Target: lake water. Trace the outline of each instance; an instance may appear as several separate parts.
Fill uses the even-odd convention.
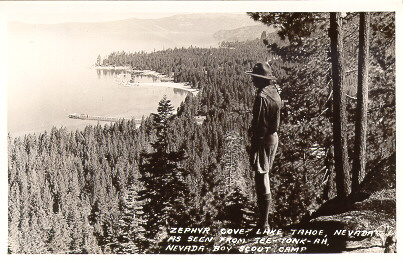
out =
[[[98,55],[104,56],[114,51],[124,50],[130,52],[160,48],[149,43],[136,40],[101,38],[90,35],[71,35],[62,32],[56,33],[39,32],[33,33],[18,33],[8,32],[8,67],[7,96],[8,132],[13,136],[17,136],[35,132],[36,133],[49,130],[54,126],[58,127],[65,126],[70,130],[82,129],[88,124],[97,124],[97,121],[85,121],[67,118],[69,114],[74,113],[113,117],[138,118],[156,111],[160,99],[165,95],[170,99],[176,108],[186,98],[187,92],[182,90],[159,86],[157,81],[153,85],[129,87],[125,87],[120,84],[122,80],[126,80],[130,75],[117,74],[109,71],[99,71],[92,67]],[[153,78],[145,77],[136,77],[136,81],[145,82],[153,82]]]

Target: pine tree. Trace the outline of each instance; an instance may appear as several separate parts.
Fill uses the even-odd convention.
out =
[[[100,66],[101,64],[101,59],[102,61],[101,55],[98,55],[96,63],[96,66]]]
[[[225,205],[224,212],[225,220],[229,221],[229,226],[237,228],[241,227],[245,227],[252,223],[254,219],[254,212],[247,206],[251,206],[253,204],[248,199],[246,195],[242,193],[241,188],[236,187],[229,195],[226,200]]]
[[[139,211],[142,209],[137,200],[138,198],[137,194],[133,185],[130,185],[125,193],[124,197],[119,204],[120,213],[114,240],[113,244],[115,249],[114,248],[114,252],[120,254],[132,254],[140,252],[139,245],[142,230],[141,221],[142,221],[140,217],[138,217]]]
[[[365,176],[366,168],[366,154],[367,132],[368,92],[368,81],[369,59],[369,37],[370,17],[370,13],[360,13],[359,49],[358,70],[357,106],[355,134],[355,155],[353,164],[352,183],[352,192],[358,192],[360,184]]]
[[[158,113],[153,116],[153,126],[156,131],[156,140],[152,145],[154,152],[148,153],[142,153],[142,162],[140,165],[141,178],[140,179],[143,183],[144,189],[139,192],[140,200],[144,201],[143,209],[145,222],[144,227],[146,231],[144,234],[150,244],[148,247],[150,249],[155,247],[160,243],[166,232],[167,226],[182,225],[186,224],[186,207],[188,194],[188,190],[184,181],[184,177],[187,172],[178,164],[185,159],[184,151],[170,151],[168,147],[168,138],[172,116],[173,107],[170,101],[165,97],[159,102]]]
[[[331,41],[332,76],[333,82],[333,130],[336,179],[337,195],[341,198],[346,198],[349,194],[351,190],[350,186],[351,182],[349,175],[349,163],[348,158],[347,135],[346,93],[344,86],[344,75],[343,44],[343,19],[340,13],[330,13],[330,24],[329,33]]]

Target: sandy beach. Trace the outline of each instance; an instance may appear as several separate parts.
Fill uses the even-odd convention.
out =
[[[198,95],[199,91],[198,89],[194,88],[188,83],[183,82],[179,83],[173,82],[173,78],[167,76],[158,72],[150,70],[134,70],[128,66],[94,66],[95,69],[104,70],[120,70],[124,71],[128,73],[133,73],[144,76],[149,76],[158,78],[162,82],[154,83],[141,83],[142,86],[158,86],[174,88],[184,90],[189,92],[194,95]],[[134,82],[132,83],[128,81],[126,82],[120,83],[126,87],[135,87],[139,85],[139,82]]]
[[[193,88],[189,85],[185,83],[165,82],[147,83],[139,83],[133,82],[135,83],[131,83],[127,82],[129,83],[125,83],[125,87],[132,87],[134,88],[140,84],[143,86],[156,86],[167,87],[184,90],[194,95],[198,95],[199,91],[200,90],[196,89]]]
[[[100,70],[123,70],[129,72],[133,71],[130,66],[100,66],[94,65],[90,67],[92,67],[92,68]]]

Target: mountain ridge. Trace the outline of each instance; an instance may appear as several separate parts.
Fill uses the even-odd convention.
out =
[[[52,35],[59,37],[91,37],[99,39],[111,39],[149,42],[154,46],[169,48],[195,46],[202,47],[217,46],[223,37],[215,37],[219,31],[218,36],[225,35],[223,39],[232,38],[248,40],[248,37],[255,39],[261,35],[261,32],[253,34],[239,33],[240,28],[260,26],[264,26],[245,15],[247,14],[227,13],[211,13],[209,14],[179,14],[167,17],[142,19],[136,18],[132,18],[120,20],[90,23],[86,22],[68,22],[56,24],[29,24],[18,22],[9,22],[8,26],[8,30],[10,34],[40,33]],[[237,33],[241,36],[231,36]]]
[[[162,28],[182,32],[198,30],[208,32],[223,30],[228,30],[251,25],[257,25],[258,23],[249,18],[247,15],[241,14],[180,14],[167,17],[146,19],[132,18],[127,19],[101,22],[67,22],[55,24],[34,24],[19,22],[8,22],[8,28],[11,32],[16,31],[29,31],[34,30],[38,31],[45,30],[59,30],[65,28],[75,28],[75,30],[79,32],[85,29],[101,32],[107,32],[112,29],[117,30],[123,27],[128,27],[132,29],[147,28],[153,29]]]

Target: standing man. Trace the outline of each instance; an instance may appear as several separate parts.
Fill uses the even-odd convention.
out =
[[[269,173],[271,171],[278,144],[278,137],[277,132],[279,127],[280,117],[281,99],[277,90],[272,81],[276,79],[273,75],[270,65],[267,63],[257,63],[253,68],[253,70],[246,73],[252,76],[252,81],[257,90],[256,97],[253,108],[253,116],[251,129],[250,129],[252,137],[250,159],[251,165],[255,173],[255,182],[257,197],[257,202],[259,207],[260,217],[258,227],[264,229],[270,228],[268,218],[271,206],[271,197]]]

